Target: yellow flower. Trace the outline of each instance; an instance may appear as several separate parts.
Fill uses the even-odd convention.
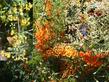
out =
[[[0,55],[4,57],[9,58],[11,57],[11,54],[10,53],[3,50],[1,50],[0,53]]]
[[[15,7],[12,8],[13,13],[17,13],[17,8]]]
[[[9,15],[8,16],[8,20],[11,21],[17,21],[18,19],[18,17],[17,16]]]
[[[12,29],[10,35],[14,35],[15,33],[14,29],[13,31]]]
[[[5,52],[3,49],[1,52],[0,50],[0,53],[3,57]]]
[[[28,3],[28,7],[31,9],[32,8],[32,4],[30,3]]]
[[[21,16],[23,16],[23,7],[21,6],[18,10]]]
[[[80,0],[76,0],[76,4],[79,8],[81,5]]]
[[[21,19],[20,23],[22,24],[20,25],[24,27],[29,25],[30,24],[29,19],[30,18],[23,18],[25,19]]]
[[[10,58],[11,56],[12,55],[8,52],[6,52],[5,55],[5,57]]]
[[[27,3],[25,6],[26,11],[27,10],[30,10],[32,8],[32,4],[31,3]]]
[[[26,19],[22,19],[21,21],[21,25],[24,26],[26,25],[27,21]]]

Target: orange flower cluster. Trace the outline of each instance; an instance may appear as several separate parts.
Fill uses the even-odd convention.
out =
[[[48,59],[48,58],[53,56],[56,57],[66,57],[73,58],[78,57],[78,51],[73,48],[72,47],[67,45],[68,44],[58,44],[56,45],[52,48],[47,49],[42,53],[44,58],[44,59]]]
[[[100,59],[103,58],[102,54],[92,55],[92,51],[87,51],[84,53],[85,52],[80,52],[79,56],[80,55],[81,58],[82,56],[83,60],[84,61],[89,65],[94,67],[98,67],[102,65],[102,61],[101,63]]]
[[[53,38],[54,34],[54,33],[51,28],[50,22],[46,21],[44,25],[42,26],[37,20],[36,25],[37,32],[35,33],[35,37],[37,41],[36,48],[40,50],[41,51],[43,51],[46,47],[46,43]]]
[[[52,9],[53,5],[51,1],[52,0],[45,0],[45,10],[48,16],[51,16],[52,12]]]
[[[43,56],[45,60],[46,60],[51,57],[54,56],[55,53],[54,52],[52,48],[51,48],[47,49],[47,50],[43,52]]]
[[[58,44],[53,47],[53,48],[46,50],[45,55],[46,58],[48,58],[52,56],[59,57],[66,57],[73,58],[78,57],[78,51],[74,49],[74,48],[67,44],[63,43],[64,44]]]
[[[63,43],[64,44],[59,44],[55,45],[53,49],[56,54],[56,56],[65,57],[63,56],[68,57],[69,57],[73,58],[78,56],[78,51],[71,46],[67,44]]]

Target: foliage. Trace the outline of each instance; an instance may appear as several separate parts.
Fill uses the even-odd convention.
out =
[[[109,25],[108,27],[109,21],[109,4],[108,0],[32,0],[0,0],[0,81],[3,82],[108,82],[109,80],[109,38]]]
[[[40,2],[40,5],[37,1],[34,5],[36,4],[35,9],[34,7],[34,12],[37,12],[34,14],[35,19],[36,19],[34,27],[36,31],[35,32],[36,44],[36,48],[42,55],[45,60],[45,61],[52,62],[54,66],[55,65],[59,68],[54,68],[59,70],[58,71],[54,70],[61,77],[57,79],[63,79],[68,77],[71,75],[75,78],[77,82],[83,82],[92,80],[93,81],[100,81],[99,75],[106,77],[107,76],[101,74],[99,70],[103,70],[104,72],[104,69],[102,69],[102,65],[104,68],[108,68],[108,62],[109,48],[108,43],[109,41],[107,36],[109,35],[108,32],[108,15],[109,17],[108,8],[107,1],[102,1],[94,0],[96,1],[90,0],[73,0],[66,2],[68,1],[58,0],[59,1],[53,0],[45,0],[45,2]],[[49,34],[50,29],[51,30],[52,30],[54,34]],[[57,60],[54,59],[54,62],[52,58],[56,57]],[[90,80],[88,76],[92,77]],[[37,33],[42,34],[41,36]],[[50,38],[51,36],[55,38]],[[107,80],[105,77],[105,81],[107,81]],[[48,22],[48,24],[45,23]],[[59,11],[57,10],[60,9]],[[40,33],[39,32],[41,29]]]

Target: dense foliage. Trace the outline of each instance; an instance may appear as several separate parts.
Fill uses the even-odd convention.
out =
[[[0,0],[0,81],[3,82],[108,82],[109,80],[109,31],[109,0],[32,0],[34,1],[28,0]]]

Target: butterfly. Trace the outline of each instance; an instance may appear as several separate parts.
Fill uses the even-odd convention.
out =
[[[83,36],[83,37],[87,36],[88,30],[88,26],[89,28],[88,24],[84,23],[86,24],[81,24],[79,29],[80,31]]]

